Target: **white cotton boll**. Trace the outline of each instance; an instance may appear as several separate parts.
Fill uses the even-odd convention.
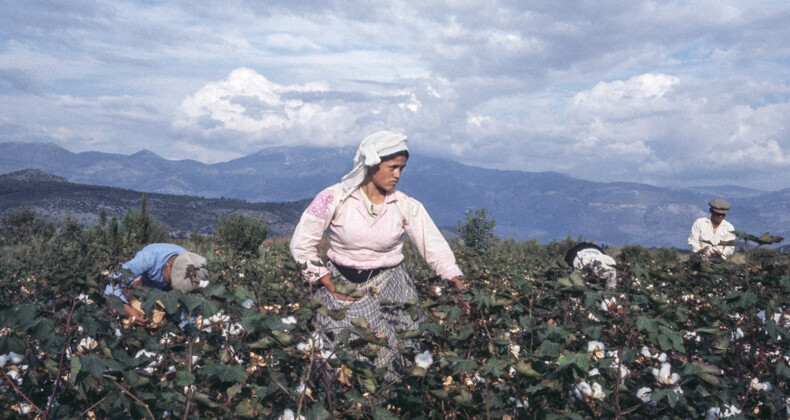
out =
[[[201,280],[198,285],[198,287],[202,289],[208,287],[209,283],[209,281],[207,280]]]
[[[759,391],[771,391],[772,389],[772,385],[768,382],[759,382],[758,378],[753,378],[751,382],[751,386],[754,390]]]
[[[296,324],[297,322],[296,318],[293,316],[289,316],[285,318],[280,319],[283,324]]]
[[[79,343],[77,347],[77,350],[81,352],[86,352],[91,350],[98,346],[97,345],[96,340],[90,337],[84,337]]]
[[[230,327],[228,331],[230,335],[237,335],[245,331],[243,327],[240,323],[235,323],[230,326]]]
[[[509,400],[511,403],[515,403],[516,408],[529,408],[529,404],[527,398],[522,401],[517,399],[513,397],[510,397]]]
[[[744,337],[744,334],[740,327],[735,330],[737,331],[731,332],[731,338],[730,338],[732,342],[736,341]]]
[[[664,363],[667,361],[667,357],[666,353],[662,352],[659,356],[658,354],[658,361],[662,363]]]
[[[238,273],[238,277],[242,279],[245,278],[245,277],[244,273]]]
[[[643,403],[653,405],[657,405],[657,402],[651,400],[651,395],[652,389],[648,387],[642,387],[637,391],[636,395]]]
[[[426,350],[422,353],[415,356],[415,364],[419,367],[424,369],[428,369],[433,362],[433,359],[429,351]]]
[[[588,313],[588,319],[589,319],[596,322],[600,322],[600,320],[595,316],[591,313]]]
[[[249,299],[248,299],[242,303],[242,305],[244,308],[248,308],[248,309],[252,307],[254,303],[253,300]]]
[[[667,385],[674,385],[680,378],[677,373],[671,373],[671,365],[668,363],[663,363],[660,370],[655,368],[652,371],[653,374],[657,379],[660,383]]]
[[[764,324],[766,320],[766,312],[767,311],[763,310],[759,312],[758,312],[757,316]]]
[[[599,359],[604,357],[604,351],[605,347],[603,343],[599,341],[591,340],[588,344],[587,350],[590,355],[595,359]]]
[[[142,356],[149,357],[153,358],[157,356],[157,353],[148,351],[144,349],[140,349],[135,355],[135,358],[138,358]]]
[[[323,348],[323,344],[322,340],[317,332],[313,332],[309,338],[308,336],[308,341],[297,344],[297,350],[304,353],[308,353],[313,350],[318,350]],[[327,357],[323,355],[322,351],[322,356],[326,358]]]
[[[641,353],[643,357],[648,358],[653,358],[653,356],[650,352],[647,346],[643,346],[642,350],[641,348]]]
[[[33,407],[29,404],[23,403],[18,404],[11,407],[21,415],[27,414],[31,412]]]
[[[192,363],[193,365],[197,364],[197,363],[199,360],[199,356],[195,355],[193,355],[192,358]]]
[[[0,356],[0,367],[4,366],[9,362],[14,365],[18,364],[18,363],[22,362],[23,358],[23,355],[13,352],[9,352],[8,354]]]
[[[81,293],[78,297],[78,300],[88,304],[92,304],[93,302],[89,297],[88,295],[84,294]]]
[[[176,370],[175,366],[169,366],[166,372],[166,374],[168,374],[176,372]]]
[[[598,369],[596,368],[594,368],[588,372],[588,376],[590,376],[591,377],[600,375],[600,373]]]
[[[152,367],[147,367],[143,369],[148,375],[152,375],[154,370],[154,368]]]
[[[285,409],[283,413],[284,414],[279,417],[279,420],[296,420],[295,413],[290,409]],[[304,420],[304,416],[300,414],[299,418],[300,420]]]
[[[121,336],[122,338],[122,333],[120,329],[116,328],[114,333],[116,337],[120,338]]]
[[[631,372],[630,371],[627,367],[623,366],[620,366],[620,376],[621,382],[622,384]]]
[[[436,286],[434,290],[434,292],[436,296],[441,296],[442,294],[442,288],[440,286]]]
[[[578,399],[583,400],[585,395],[588,396],[592,395],[593,391],[590,385],[585,381],[583,381],[576,385],[573,391],[575,395]]]
[[[303,383],[299,385],[295,390],[298,394],[303,394],[305,390],[306,387],[304,383]]]
[[[602,400],[605,398],[605,394],[602,389],[601,385],[595,382],[592,386],[593,393],[592,393],[591,397],[595,399]]]
[[[518,358],[521,349],[520,345],[512,344],[511,342],[510,347],[510,351],[512,355],[516,358]]]
[[[724,412],[722,413],[720,407],[712,407],[707,411],[706,416],[706,420],[715,420],[721,418],[726,418],[741,414],[741,410],[737,407],[733,405],[724,405]]]

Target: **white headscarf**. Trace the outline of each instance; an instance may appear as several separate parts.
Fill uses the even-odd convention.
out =
[[[364,182],[369,167],[377,165],[381,162],[381,156],[387,156],[402,151],[408,151],[407,144],[407,137],[402,134],[395,133],[388,131],[379,131],[368,136],[362,140],[354,158],[354,166],[352,170],[342,178],[341,183],[343,194],[340,200],[344,200]]]

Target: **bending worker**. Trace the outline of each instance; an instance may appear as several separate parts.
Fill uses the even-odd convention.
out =
[[[195,289],[206,287],[208,283],[208,272],[205,267],[206,259],[175,244],[161,243],[155,243],[145,247],[136,254],[134,258],[122,265],[122,269],[130,271],[131,275],[117,284],[108,286],[104,294],[113,294],[120,297],[126,303],[124,308],[127,316],[134,322],[142,323],[146,321],[143,312],[135,307],[138,302],[131,290],[142,285],[161,290],[179,289],[183,292],[190,292]],[[117,278],[122,274],[116,274]]]

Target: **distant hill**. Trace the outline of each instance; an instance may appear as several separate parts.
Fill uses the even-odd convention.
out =
[[[722,196],[732,202],[733,208],[727,218],[740,231],[759,234],[768,231],[772,234],[787,237],[790,233],[790,190],[771,192],[731,186],[682,188],[666,188],[627,182],[602,183],[576,179],[559,173],[493,170],[464,165],[454,161],[412,153],[399,189],[422,202],[436,223],[453,229],[469,209],[487,208],[496,221],[496,232],[499,236],[520,239],[536,238],[543,242],[572,236],[612,245],[636,244],[685,248],[689,229],[695,218],[707,216],[707,201]],[[166,194],[236,198],[254,202],[276,202],[309,199],[326,187],[338,181],[352,166],[354,148],[279,147],[266,149],[232,161],[208,165],[191,160],[173,161],[164,159],[148,151],[127,155],[93,152],[73,153],[53,144],[0,142],[0,173],[34,167],[77,183],[105,185]]]
[[[29,169],[0,176],[0,215],[25,208],[33,209],[42,217],[58,222],[66,215],[72,215],[85,227],[97,224],[99,211],[104,207],[109,217],[116,215],[120,218],[131,209],[140,209],[142,192],[111,187],[69,183],[65,179],[34,169]],[[223,199],[153,193],[146,193],[147,208],[153,216],[165,223],[172,237],[185,237],[194,232],[212,234],[220,218],[233,213],[238,213],[261,218],[269,227],[270,236],[289,236],[310,200],[276,203],[251,203],[238,199]]]

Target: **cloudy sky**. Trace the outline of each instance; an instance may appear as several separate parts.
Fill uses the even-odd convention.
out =
[[[470,1],[206,1],[4,0],[0,14],[0,141],[53,142],[75,152],[91,150],[130,154],[146,148],[169,159],[193,159],[208,163],[225,161],[278,145],[356,146],[366,134],[385,127],[408,134],[412,152],[445,157],[477,166],[528,171],[556,171],[594,181],[629,181],[678,186],[732,184],[772,190],[790,187],[790,1],[747,1]]]

